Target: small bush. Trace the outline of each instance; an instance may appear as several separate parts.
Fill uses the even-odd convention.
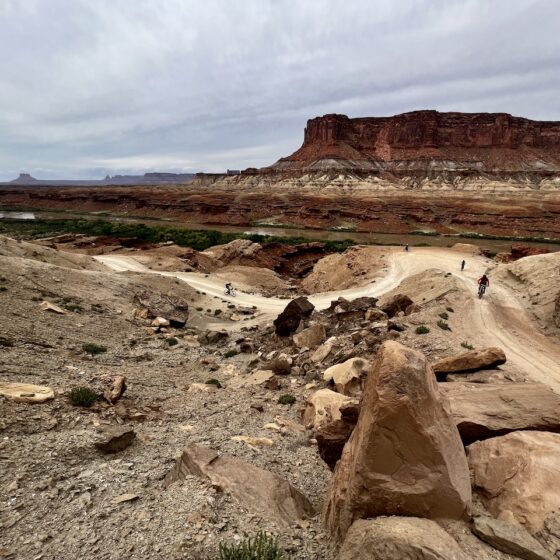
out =
[[[454,309],[452,307],[448,307],[445,309],[449,312],[454,313]]]
[[[89,407],[97,400],[98,396],[95,391],[88,387],[75,387],[69,392],[68,397],[72,405],[76,406]]]
[[[287,405],[291,405],[295,403],[296,399],[294,395],[290,394],[285,394],[280,396],[278,400],[278,404]]]
[[[3,286],[0,286],[0,292],[5,292],[7,291],[7,287]]]
[[[176,345],[178,344],[178,340],[176,338],[172,337],[166,339],[166,343],[171,347]]]
[[[227,544],[221,543],[219,547],[219,557],[215,560],[282,560],[286,559],[284,551],[279,545],[275,538],[261,531],[253,538],[245,539],[235,544]]]
[[[449,318],[449,317],[448,313],[444,312],[442,313],[440,313],[439,316],[441,319],[448,320]]]
[[[212,379],[207,380],[205,384],[211,385],[215,385],[218,389],[222,388],[222,386],[219,380],[214,378],[210,378]]]
[[[474,350],[474,346],[465,341],[461,343],[461,346],[466,349],[470,350]]]
[[[83,309],[79,304],[72,302],[68,303],[64,306],[68,311],[79,313],[84,310]]]
[[[137,344],[137,340],[135,339],[131,339],[129,342],[129,346],[131,347],[135,347]]]
[[[96,355],[104,353],[108,350],[105,346],[99,345],[95,343],[86,343],[82,345],[82,350],[87,353],[91,355]]]
[[[232,350],[228,350],[224,355],[225,358],[229,358],[237,355],[238,353],[238,351],[234,349],[230,349]]]
[[[204,310],[203,309],[202,307],[197,307],[196,310],[200,312]]]
[[[419,326],[415,329],[416,334],[426,334],[430,332],[430,329],[427,327],[423,325]]]
[[[438,319],[437,325],[443,330],[451,331],[451,329],[447,322],[443,321],[445,320],[440,319],[439,321]]]

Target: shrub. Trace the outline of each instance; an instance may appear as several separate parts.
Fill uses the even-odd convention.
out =
[[[87,353],[93,356],[93,355],[97,355],[103,353],[104,353],[108,350],[105,346],[99,345],[95,343],[86,343],[82,345],[82,350]]]
[[[72,302],[68,303],[64,306],[68,311],[79,313],[84,310],[83,309],[79,304]]]
[[[440,319],[439,321],[438,319],[437,325],[443,330],[451,331],[451,329],[447,322],[443,321],[445,320]]]
[[[442,313],[440,313],[439,316],[441,319],[448,320],[449,318],[449,317],[448,313],[444,312]]]
[[[5,292],[7,291],[7,287],[3,286],[0,286],[0,292]]]
[[[137,340],[135,339],[131,339],[129,342],[129,346],[131,347],[135,347],[137,344]]]
[[[469,350],[473,350],[474,348],[475,347],[465,341],[461,343],[461,345],[462,347]]]
[[[167,343],[169,347],[174,346],[178,344],[178,340],[176,338],[172,337],[166,339],[166,343]]]
[[[88,387],[75,387],[69,392],[68,397],[72,405],[76,406],[89,407],[97,400],[98,396],[95,391]]]
[[[423,325],[419,326],[415,329],[416,334],[426,334],[430,332],[430,329],[427,327]]]
[[[229,358],[237,355],[238,353],[238,351],[234,349],[229,349],[224,355],[225,358]]]
[[[214,378],[210,378],[212,379],[207,380],[205,384],[212,385],[213,385],[220,389],[222,386],[219,380]]]
[[[203,308],[201,307],[197,307],[196,310],[200,312],[201,311],[203,311]]]
[[[275,538],[261,531],[253,538],[245,539],[235,544],[227,544],[221,543],[219,547],[219,557],[215,560],[284,560],[286,557],[284,551],[279,545]]]
[[[278,404],[287,405],[291,405],[295,403],[296,399],[294,395],[290,394],[285,394],[280,396],[278,400]]]
[[[447,307],[446,310],[449,312],[453,313],[454,311],[455,310],[451,307]]]

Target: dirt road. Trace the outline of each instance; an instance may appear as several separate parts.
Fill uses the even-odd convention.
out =
[[[513,365],[528,378],[546,384],[560,394],[560,346],[543,334],[531,316],[514,293],[502,286],[492,284],[484,298],[480,300],[476,297],[477,279],[485,270],[494,264],[482,256],[467,255],[445,248],[417,248],[407,254],[399,248],[389,255],[389,270],[386,276],[369,285],[346,290],[314,295],[308,298],[319,310],[329,306],[330,302],[340,296],[351,299],[362,296],[379,296],[398,286],[401,281],[414,274],[430,269],[437,269],[449,272],[459,279],[465,290],[465,297],[473,302],[458,328],[466,339],[477,340],[480,346],[498,346],[504,349],[508,358],[508,363]],[[278,313],[286,306],[287,300],[239,292],[236,298],[225,297],[223,286],[202,274],[178,272],[157,272],[149,270],[131,257],[116,255],[104,255],[95,258],[116,271],[152,272],[181,279],[195,288],[212,296],[217,296],[243,306],[257,306],[264,320]],[[467,266],[465,271],[460,272],[460,260],[466,258]]]

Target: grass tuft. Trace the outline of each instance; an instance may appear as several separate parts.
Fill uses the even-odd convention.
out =
[[[99,345],[95,343],[84,343],[82,346],[82,350],[86,353],[87,353],[93,356],[107,352],[107,348],[105,346]]]
[[[469,343],[465,341],[461,343],[461,346],[466,349],[470,350],[474,350],[474,346],[473,346]]]
[[[416,334],[423,335],[421,334],[426,334],[430,332],[430,329],[424,325],[419,325],[415,330]]]
[[[222,386],[219,380],[214,378],[210,378],[212,379],[207,380],[205,384],[209,385],[213,385],[217,387],[218,389],[222,388]]]
[[[95,391],[88,387],[75,387],[69,392],[68,397],[72,405],[77,406],[85,407],[89,407],[97,400],[98,396]]]
[[[219,547],[219,556],[214,560],[282,560],[286,559],[285,552],[279,545],[277,539],[261,531],[253,538],[245,539],[237,543],[231,544],[225,543],[221,543]]]
[[[291,405],[295,403],[296,399],[294,395],[290,394],[285,394],[280,396],[278,400],[278,404],[287,405]]]
[[[178,340],[176,338],[172,337],[165,339],[167,344],[171,347],[176,345],[178,344]]]
[[[438,320],[437,324],[442,330],[451,331],[451,329],[447,322],[443,321],[445,320],[439,319],[441,320]]]

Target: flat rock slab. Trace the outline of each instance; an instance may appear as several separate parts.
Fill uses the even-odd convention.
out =
[[[117,453],[129,447],[133,442],[136,436],[135,432],[132,428],[121,426],[109,426],[104,428],[100,432],[99,439],[94,444],[95,447],[104,453]]]
[[[379,517],[375,519],[357,520],[351,527],[342,546],[338,560],[468,560],[455,540],[436,523],[426,519],[403,517]]]
[[[524,529],[521,526],[508,523],[504,521],[484,516],[474,518],[472,528],[472,532],[485,542],[489,544],[496,549],[515,556],[524,560],[554,560],[552,554],[545,549],[541,544]]]
[[[474,350],[440,360],[432,364],[433,369],[438,379],[443,381],[447,373],[466,373],[475,372],[484,369],[491,369],[503,364],[506,362],[506,356],[502,349],[495,347],[492,347],[479,350]]]
[[[544,385],[536,383],[470,383],[454,382],[440,384],[439,388],[448,398],[451,412],[463,441],[467,445],[475,441],[506,434],[518,430],[531,430],[560,432],[560,396]]]
[[[192,444],[186,446],[176,464],[166,477],[164,483],[166,487],[188,475],[194,475],[209,479],[211,483],[232,495],[236,500],[252,511],[275,522],[282,527],[287,527],[304,518],[314,515],[314,508],[306,497],[286,480],[274,473],[257,467],[238,458],[226,455],[220,455],[212,449],[198,445]]]
[[[42,403],[54,399],[54,390],[48,386],[42,386],[30,384],[5,382],[0,382],[0,395],[1,395],[15,402],[30,403]]]

